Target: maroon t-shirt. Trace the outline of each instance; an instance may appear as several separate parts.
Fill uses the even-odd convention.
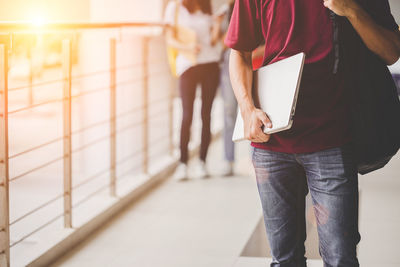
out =
[[[264,39],[266,44],[263,66],[302,52],[306,53],[306,59],[292,129],[271,135],[269,142],[265,143],[251,143],[255,147],[279,152],[292,153],[307,153],[314,152],[343,145],[351,140],[350,125],[349,100],[344,89],[344,81],[342,73],[333,73],[334,64],[333,47],[333,28],[328,9],[324,7],[322,0],[236,0],[232,17],[225,42],[227,46],[239,51],[253,51]]]

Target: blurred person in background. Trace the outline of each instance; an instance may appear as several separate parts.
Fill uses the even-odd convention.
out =
[[[220,79],[220,86],[224,104],[224,130],[223,134],[224,140],[224,155],[225,161],[222,167],[222,175],[227,176],[232,176],[234,173],[235,149],[235,145],[232,139],[237,113],[237,102],[232,87],[229,75],[229,61],[230,49],[223,44],[224,50],[223,48],[220,65],[221,70]],[[228,0],[219,10],[216,15],[222,18],[221,30],[222,32],[222,40],[224,40],[226,35],[233,10],[235,0]],[[255,70],[262,66],[264,51],[264,45],[262,44],[254,50],[252,54],[253,60],[253,69]]]
[[[200,160],[197,173],[199,177],[205,178],[209,176],[206,164],[207,151],[211,140],[211,111],[213,102],[219,82],[219,75],[220,43],[219,45],[221,19],[214,19],[212,15],[211,0],[180,0],[169,2],[166,8],[164,19],[166,23],[173,27],[168,27],[166,34],[168,45],[178,50],[178,54],[176,58],[176,72],[179,77],[179,90],[182,102],[182,107],[183,111],[180,136],[180,163],[175,174],[175,179],[180,180],[184,180],[188,179],[188,160],[189,156],[188,149],[192,121],[195,96],[197,86],[201,85],[201,112],[202,126],[200,152]],[[187,38],[183,36],[178,37],[174,32],[174,27],[180,29],[180,34],[188,34]],[[194,39],[194,41],[187,41],[183,42],[184,39]],[[195,60],[191,59],[190,54],[194,55]],[[193,32],[194,38],[190,37]]]
[[[225,161],[222,167],[222,175],[227,176],[232,176],[234,173],[235,147],[232,138],[237,111],[237,103],[231,84],[229,74],[229,58],[230,50],[228,47],[224,46],[221,57],[220,66],[221,71],[220,76],[220,86],[224,104],[224,129],[223,133],[224,143],[224,155]],[[217,13],[217,16],[221,17],[222,19],[221,29],[223,40],[227,31],[231,17],[235,0],[230,0],[223,5]]]
[[[310,192],[316,217],[319,240],[319,250],[325,266],[340,267],[359,267],[356,248],[361,238],[358,229],[358,184],[357,165],[351,145],[351,97],[345,89],[349,79],[342,66],[336,69],[336,48],[333,44],[335,35],[333,19],[342,16],[344,20],[348,20],[368,49],[389,65],[397,61],[400,55],[400,33],[396,22],[391,14],[388,0],[306,0],[236,0],[225,43],[232,49],[230,57],[230,73],[232,84],[244,122],[245,138],[252,141],[253,151],[252,157],[272,258],[271,266],[287,266],[300,267],[307,266],[305,255],[306,226],[305,221],[305,196]],[[253,79],[252,62],[252,51],[265,41],[264,65],[273,63],[301,52],[305,53],[306,57],[293,125],[290,130],[270,135],[264,134],[261,127],[272,127],[271,122],[265,112],[257,108],[254,104],[251,92]]]

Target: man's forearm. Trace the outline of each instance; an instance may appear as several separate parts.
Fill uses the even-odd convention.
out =
[[[366,11],[353,0],[324,0],[324,5],[338,15],[347,17],[368,48],[373,52],[383,59],[386,63],[390,65],[396,62],[400,56],[400,34],[399,30],[391,31],[377,24]]]
[[[347,17],[362,39],[369,49],[375,53],[383,59],[386,63],[390,65],[394,63],[399,59],[400,55],[400,36],[399,32],[393,32],[382,27],[375,23],[366,11],[361,8],[358,6],[352,10]]]
[[[229,63],[229,68],[231,83],[237,100],[242,113],[254,109],[254,101],[253,103],[251,88],[252,90],[253,75],[251,55],[251,52],[245,52],[237,51],[232,49],[231,51]]]
[[[233,89],[239,105],[244,124],[244,135],[246,139],[253,142],[262,143],[269,141],[270,135],[265,134],[262,129],[263,126],[268,128],[272,128],[272,124],[265,112],[255,107],[252,97],[252,84],[253,80],[252,57],[251,52],[242,52],[234,50],[231,50],[229,65],[231,81]]]

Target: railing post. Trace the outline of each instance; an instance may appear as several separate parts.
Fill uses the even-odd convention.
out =
[[[111,196],[116,196],[116,38],[111,38],[110,41],[110,192]]]
[[[64,135],[63,148],[64,158],[63,162],[64,174],[64,225],[67,229],[72,227],[72,160],[71,137],[71,72],[72,68],[71,41],[67,39],[62,41],[62,59],[63,81],[63,123]]]
[[[149,38],[144,35],[142,45],[142,57],[143,79],[143,134],[143,149],[142,153],[143,159],[142,163],[143,173],[147,174],[148,172],[149,145],[149,90],[148,81],[149,77],[148,66],[148,54]]]
[[[0,266],[10,266],[10,249],[9,244],[10,240],[9,227],[9,181],[8,148],[8,50],[6,46],[0,43]]]

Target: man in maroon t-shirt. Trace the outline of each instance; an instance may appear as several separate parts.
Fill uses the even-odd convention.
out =
[[[356,254],[356,247],[360,239],[358,228],[358,183],[357,170],[349,144],[351,140],[349,108],[349,98],[344,86],[344,74],[340,67],[336,72],[333,38],[332,12],[347,18],[368,48],[388,64],[393,64],[400,56],[400,35],[398,27],[391,14],[388,0],[236,0],[231,22],[225,42],[227,46],[232,48],[230,59],[230,71],[232,84],[245,125],[245,137],[253,143],[253,159],[259,191],[264,213],[264,219],[273,258],[272,266],[306,266],[304,242],[306,238],[305,227],[305,195],[310,191],[317,220],[321,255],[326,266],[359,266]],[[270,64],[301,52],[306,53],[306,59],[293,126],[290,130],[271,135],[263,134],[262,127],[271,127],[271,122],[265,113],[254,106],[251,91],[252,80],[251,53],[262,42],[266,43],[263,64]],[[368,11],[361,6],[368,7]]]

